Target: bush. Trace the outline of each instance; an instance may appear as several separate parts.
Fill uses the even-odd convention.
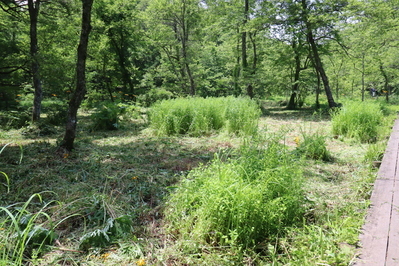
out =
[[[302,174],[297,164],[291,160],[284,147],[271,140],[266,149],[260,149],[247,145],[242,148],[240,158],[224,162],[217,156],[208,167],[202,167],[191,172],[167,202],[166,215],[170,231],[184,240],[191,240],[204,244],[219,246],[228,245],[232,247],[253,248],[258,245],[265,246],[277,236],[284,233],[287,227],[302,221],[304,210],[304,197],[302,189]]]
[[[93,130],[113,130],[118,129],[121,125],[121,121],[126,120],[132,119],[138,117],[139,109],[137,106],[128,104],[120,103],[108,102],[104,102],[98,107],[97,107],[95,112],[91,116],[92,122],[93,122],[92,126]]]
[[[171,100],[164,100],[153,105],[149,113],[149,120],[151,125],[156,131],[158,135],[166,135],[187,134],[195,136],[199,136],[205,134],[209,134],[213,131],[217,131],[225,128],[230,133],[248,135],[255,133],[257,130],[257,125],[260,114],[260,110],[255,102],[247,98],[236,98],[232,97],[214,98],[182,98]]]
[[[378,126],[382,123],[383,119],[383,113],[379,104],[372,102],[356,102],[352,101],[344,104],[342,108],[337,111],[332,113],[332,130],[333,134],[338,135],[342,135],[347,137],[356,139],[364,143],[369,142],[373,142],[377,141],[378,137]]]

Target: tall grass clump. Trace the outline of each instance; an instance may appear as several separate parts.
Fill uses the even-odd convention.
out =
[[[332,132],[336,135],[342,135],[346,137],[353,138],[364,143],[377,141],[379,126],[382,124],[384,115],[381,106],[377,103],[368,101],[362,102],[354,101],[350,101],[345,103],[341,109],[333,113],[332,114]]]
[[[255,102],[247,98],[241,98],[227,97],[215,98],[212,97],[208,98],[181,98],[161,101],[153,105],[149,114],[149,120],[152,128],[156,131],[158,135],[170,135],[187,134],[195,136],[199,136],[205,134],[209,134],[214,131],[226,130],[230,133],[245,135],[249,135],[255,133],[257,129],[257,125],[260,114],[260,110]]]
[[[4,265],[22,265],[33,256],[36,256],[42,252],[47,245],[51,245],[57,236],[54,231],[55,225],[47,212],[45,211],[53,202],[44,203],[41,194],[33,194],[26,202],[6,207],[0,207],[0,264],[4,262]],[[36,205],[38,204],[43,205],[37,211],[30,211],[28,207],[31,205]],[[38,202],[33,200],[38,199]]]
[[[224,160],[217,156],[210,165],[193,170],[170,197],[165,213],[169,226],[170,232],[180,239],[194,241],[201,245],[222,246],[227,246],[241,250],[245,248],[256,248],[261,249],[285,232],[286,228],[302,221],[305,210],[304,205],[304,197],[302,189],[303,176],[298,164],[294,162],[282,146],[275,141],[271,141],[265,149],[246,144],[241,150],[241,154],[238,159]]]
[[[326,141],[325,142],[326,137],[323,135],[317,132],[313,134],[309,134],[304,131],[302,133],[302,140],[298,137],[294,138],[297,145],[296,149],[296,153],[309,159],[319,160],[326,161],[330,161],[333,159],[330,153],[327,148]]]

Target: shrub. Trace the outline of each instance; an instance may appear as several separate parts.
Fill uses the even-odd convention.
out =
[[[92,122],[93,122],[92,126],[93,130],[113,130],[118,129],[121,125],[122,120],[126,120],[138,117],[138,113],[139,111],[137,106],[128,104],[121,103],[107,102],[103,102],[96,110],[91,116]]]
[[[375,142],[378,138],[378,126],[382,123],[383,119],[383,113],[379,104],[372,102],[358,102],[352,101],[344,104],[342,108],[337,111],[332,113],[332,130],[333,134],[337,135],[341,135],[359,140],[361,142]]]
[[[153,105],[149,113],[149,118],[151,125],[156,131],[158,135],[166,135],[187,134],[195,136],[199,136],[205,134],[224,129],[230,133],[246,135],[252,134],[256,132],[258,119],[260,115],[260,110],[255,102],[247,98],[236,98],[232,97],[214,98],[182,98],[171,100],[164,100]]]
[[[228,245],[232,247],[253,248],[258,245],[263,245],[280,234],[284,234],[287,226],[291,226],[302,220],[304,212],[304,198],[302,188],[302,174],[297,164],[292,161],[282,145],[270,142],[265,150],[247,145],[242,148],[240,158],[225,162],[217,156],[208,167],[201,167],[191,172],[167,202],[166,215],[170,231],[184,240],[191,240],[216,246]]]

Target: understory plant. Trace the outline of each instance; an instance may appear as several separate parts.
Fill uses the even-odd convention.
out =
[[[121,127],[122,121],[137,118],[139,111],[139,107],[134,104],[119,103],[111,102],[103,102],[98,105],[95,112],[91,115],[92,125],[92,130],[115,130]]]
[[[383,121],[383,108],[378,102],[364,101],[366,102],[350,101],[344,103],[342,108],[332,113],[332,132],[336,135],[342,135],[349,138],[353,138],[364,143],[376,142],[378,139],[378,129]]]
[[[328,161],[332,160],[332,157],[330,153],[327,149],[326,140],[325,142],[326,137],[323,135],[317,132],[313,134],[305,133],[307,132],[302,132],[302,140],[298,136],[295,140],[296,144],[297,144],[296,151],[299,155],[304,156],[305,158],[317,160]]]
[[[172,195],[167,203],[166,216],[169,226],[169,231],[179,239],[194,241],[200,245],[219,246],[229,246],[237,251],[245,249],[252,249],[265,247],[279,235],[283,235],[288,227],[296,224],[301,221],[305,211],[302,187],[302,173],[297,163],[290,158],[284,146],[275,141],[271,141],[264,147],[246,144],[241,148],[240,155],[237,159],[223,159],[223,156],[216,156],[211,165],[193,170]]]
[[[260,110],[257,104],[248,98],[238,97],[201,98],[181,98],[170,100],[164,100],[153,105],[149,113],[149,119],[151,126],[155,130],[158,135],[171,135],[186,134],[194,136],[199,136],[217,131],[225,130],[229,133],[233,133],[239,135],[250,135],[255,133],[257,129],[258,121],[260,114]]]
[[[46,211],[47,208],[52,205],[57,203],[53,201],[46,203],[43,202],[42,195],[45,192],[32,195],[26,202],[20,204],[16,204],[6,207],[0,207],[0,263],[6,262],[6,265],[22,265],[33,256],[37,255],[44,251],[47,245],[52,244],[56,237],[54,230],[55,226],[50,216]],[[38,205],[42,206],[38,210],[32,211],[28,209],[32,205]]]

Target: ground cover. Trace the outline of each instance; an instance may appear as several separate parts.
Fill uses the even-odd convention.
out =
[[[309,205],[301,223],[288,229],[286,233],[257,245],[255,249],[243,249],[238,246],[233,247],[227,243],[217,246],[205,242],[200,244],[184,239],[180,239],[168,231],[164,215],[165,202],[189,171],[210,163],[216,154],[230,158],[236,156],[236,152],[245,139],[223,134],[213,134],[201,137],[157,136],[147,127],[146,121],[139,120],[116,131],[90,131],[88,114],[81,113],[80,132],[75,151],[71,153],[57,152],[57,140],[61,138],[62,128],[58,128],[55,134],[40,136],[39,132],[28,128],[0,132],[1,147],[11,142],[0,154],[0,170],[9,176],[9,183],[1,178],[0,195],[0,206],[7,206],[17,217],[21,209],[17,202],[26,202],[30,199],[30,205],[24,209],[24,215],[44,212],[56,225],[54,231],[57,235],[53,245],[38,254],[39,247],[33,245],[25,255],[33,265],[231,265],[348,265],[356,256],[357,237],[363,220],[376,170],[364,156],[377,144],[361,143],[332,134],[329,113],[315,113],[311,110],[286,111],[271,102],[264,102],[264,113],[259,122],[259,135],[272,136],[291,150],[295,150],[305,138],[316,133],[323,136],[332,160],[326,161],[303,158],[304,191]],[[36,223],[45,228],[49,227],[48,219],[38,217]],[[3,225],[0,234],[7,237],[8,228]],[[5,260],[9,254],[0,251],[0,259]],[[3,240],[0,244],[3,250],[7,249]],[[375,150],[374,154],[381,153],[381,148]],[[39,192],[41,197],[30,197]],[[392,122],[392,115],[385,123]],[[385,144],[378,144],[383,149]],[[389,135],[389,129],[384,134]]]

